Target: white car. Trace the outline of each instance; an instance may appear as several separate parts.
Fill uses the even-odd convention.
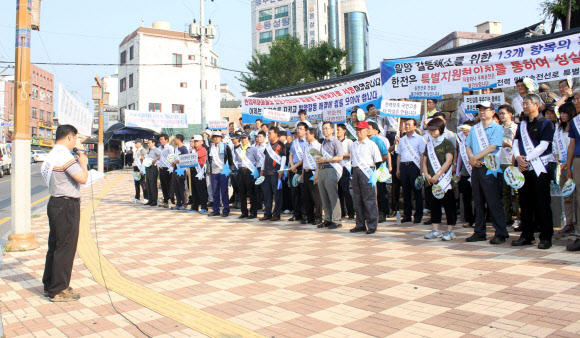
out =
[[[39,162],[44,162],[48,154],[46,151],[42,150],[32,150],[31,152],[32,160],[34,163]]]

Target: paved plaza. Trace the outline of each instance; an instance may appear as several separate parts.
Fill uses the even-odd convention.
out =
[[[229,218],[207,216],[130,203],[134,192],[133,180],[128,172],[107,173],[106,179],[83,190],[81,230],[71,286],[83,296],[77,303],[53,303],[44,297],[41,280],[47,246],[48,227],[46,214],[34,219],[32,228],[42,247],[32,252],[5,252],[1,266],[0,298],[3,329],[6,337],[84,336],[103,337],[145,336],[166,337],[378,337],[392,336],[413,337],[505,336],[510,337],[546,336],[579,337],[580,330],[580,254],[563,249],[576,237],[557,239],[551,249],[543,251],[534,247],[514,248],[508,243],[495,247],[486,242],[465,243],[471,229],[457,228],[457,239],[450,242],[423,239],[429,226],[394,223],[394,218],[382,224],[374,235],[348,233],[355,221],[345,221],[341,229],[329,230],[283,221],[273,223],[238,219],[239,211],[234,209]],[[122,316],[138,325],[138,329]],[[511,232],[512,240],[519,235]]]

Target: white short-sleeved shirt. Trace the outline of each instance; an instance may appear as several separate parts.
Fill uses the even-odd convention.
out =
[[[410,154],[406,151],[405,147],[400,146],[402,141],[406,139],[410,142],[411,147],[415,149],[419,155],[419,156],[423,154],[425,150],[426,144],[425,140],[420,136],[415,132],[410,138],[406,135],[402,137],[397,148],[396,153],[400,155],[400,162],[410,162],[414,160]]]
[[[367,137],[364,141],[360,142],[358,141],[352,142],[350,150],[351,155],[355,150],[358,154],[358,156],[351,156],[352,166],[355,167],[360,167],[360,163],[357,161],[357,157],[365,164],[370,167],[374,167],[376,163],[382,162],[382,157],[378,147],[375,143],[368,138]]]

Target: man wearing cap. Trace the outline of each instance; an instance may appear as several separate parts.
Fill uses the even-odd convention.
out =
[[[177,171],[177,167],[179,163],[179,155],[183,155],[189,153],[187,149],[184,144],[184,138],[182,134],[177,134],[174,141],[177,147],[173,150],[177,159],[171,163],[174,169],[172,173],[172,183],[173,189],[175,193],[176,199],[176,205],[170,209],[175,210],[186,210],[185,191],[185,182],[186,178],[185,174],[180,175]]]
[[[378,210],[375,186],[370,182],[373,172],[382,161],[382,157],[377,145],[368,138],[369,126],[367,122],[361,120],[356,127],[357,141],[352,143],[350,151],[352,163],[352,181],[353,197],[356,207],[356,226],[350,230],[351,233],[364,232],[368,234],[372,234],[376,232],[378,223]]]
[[[171,164],[168,160],[168,156],[174,153],[174,147],[170,144],[169,137],[167,134],[164,133],[160,135],[159,140],[162,148],[160,160],[156,162],[159,168],[159,174],[161,187],[163,194],[163,202],[159,205],[162,207],[168,208],[170,202],[175,200],[173,188],[171,182],[172,177],[171,173],[172,171]]]
[[[241,144],[234,149],[234,159],[238,166],[238,191],[241,204],[241,214],[240,219],[247,218],[252,219],[257,217],[258,204],[257,197],[255,190],[255,179],[252,173],[257,170],[256,165],[260,158],[257,148],[250,145],[249,135],[246,131],[241,134]],[[251,204],[249,213],[248,214],[247,200],[249,195]]]
[[[305,135],[307,143],[304,149],[303,162],[302,180],[304,183],[302,185],[302,203],[304,211],[301,224],[309,223],[314,225],[318,222],[322,222],[322,207],[319,190],[319,186],[314,183],[314,178],[317,167],[316,160],[311,154],[311,150],[320,151],[321,145],[316,138],[316,128],[307,128]]]
[[[479,117],[481,122],[472,127],[465,142],[466,150],[469,160],[468,164],[472,166],[472,179],[471,184],[474,197],[475,217],[475,227],[474,234],[466,239],[467,242],[486,241],[486,215],[485,202],[488,205],[492,223],[495,229],[495,234],[489,243],[495,245],[504,243],[509,236],[506,229],[504,209],[501,201],[502,185],[501,176],[497,177],[492,174],[488,174],[488,170],[484,163],[484,158],[488,155],[492,154],[494,155],[498,154],[503,142],[503,128],[493,121],[494,109],[493,104],[488,101],[484,101],[476,106],[479,112]]]
[[[522,222],[521,224],[522,232],[519,239],[512,241],[512,246],[534,245],[534,234],[536,227],[540,229],[538,249],[548,249],[552,246],[553,226],[550,191],[550,183],[556,166],[552,150],[552,143],[555,131],[554,124],[540,113],[541,98],[535,94],[527,94],[523,100],[523,107],[525,116],[518,127],[513,143],[513,152],[519,168],[525,178],[525,183],[519,190],[520,195],[521,215]]]
[[[261,167],[261,174],[265,179],[262,185],[265,203],[265,212],[260,221],[270,220],[271,221],[276,221],[280,220],[280,216],[282,209],[283,198],[282,191],[282,184],[283,172],[278,172],[286,164],[286,152],[284,144],[279,139],[280,130],[276,127],[272,126],[269,130],[268,135],[269,142],[266,147]],[[274,200],[275,202],[275,207],[272,213],[272,206]]]
[[[231,148],[222,142],[222,133],[216,130],[212,135],[212,139],[213,143],[210,149],[209,160],[209,170],[211,174],[211,182],[213,193],[213,211],[207,215],[210,217],[220,215],[220,201],[223,206],[223,210],[222,217],[228,217],[230,211],[228,191],[228,173],[222,174],[227,168],[230,172],[235,170]]]
[[[303,166],[303,162],[308,143],[306,139],[306,131],[308,127],[306,123],[302,122],[298,122],[296,128],[296,137],[291,145],[289,153],[289,163],[291,164],[289,168],[289,178],[290,182],[294,182],[294,176],[298,175],[302,175]],[[288,221],[300,221],[305,213],[304,205],[301,200],[302,198],[302,184],[298,184],[295,186],[292,185],[291,192],[291,198],[293,211],[293,215]]]
[[[338,181],[342,174],[343,169],[340,163],[343,158],[342,144],[338,140],[333,134],[334,130],[332,123],[327,121],[323,123],[322,130],[325,139],[321,146],[321,150],[322,156],[315,159],[319,169],[315,173],[314,181],[319,187],[320,196],[324,213],[324,220],[318,226],[318,228],[328,227],[330,229],[334,229],[342,226],[341,221],[341,208],[338,193]]]
[[[410,222],[412,213],[412,202],[411,195],[413,192],[415,199],[415,210],[413,223],[420,223],[423,216],[423,199],[421,186],[418,190],[415,183],[421,173],[420,169],[422,166],[422,156],[426,147],[426,141],[414,131],[417,129],[416,120],[412,119],[408,119],[405,123],[407,132],[400,140],[396,151],[398,155],[397,162],[397,176],[401,181],[404,200],[404,217],[401,222]]]
[[[205,166],[207,158],[207,151],[203,145],[203,137],[200,135],[195,135],[193,139],[193,146],[192,153],[197,153],[198,157],[198,166],[190,168],[190,178],[192,182],[192,189],[191,194],[192,198],[191,207],[188,211],[193,212],[199,210],[201,214],[207,212],[207,204],[208,194],[205,176]]]
[[[144,204],[148,204],[149,199],[146,178],[145,168],[142,163],[146,156],[147,152],[142,146],[142,139],[135,139],[135,148],[133,162],[133,171],[141,174],[141,178],[139,180],[135,180],[135,198],[133,202],[136,203],[140,202],[140,191],[142,188],[144,199],[145,199]]]
[[[153,206],[157,206],[158,202],[158,191],[157,184],[159,171],[158,170],[157,162],[161,156],[161,150],[155,146],[156,141],[155,138],[150,138],[148,141],[148,152],[146,158],[151,158],[153,164],[149,167],[146,167],[146,179],[148,186],[149,201],[146,205]]]

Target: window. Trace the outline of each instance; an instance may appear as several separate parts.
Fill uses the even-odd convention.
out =
[[[42,110],[40,110],[39,119],[41,121],[45,120],[44,119],[44,111]]]
[[[45,93],[44,91],[40,91],[40,101],[44,102],[45,97]]]
[[[188,60],[195,60],[195,55],[188,55]]]
[[[286,17],[288,16],[288,6],[280,6],[282,7],[277,7],[275,10],[275,18]]]
[[[182,67],[182,55],[180,54],[173,54],[173,58],[172,63],[174,67]]]
[[[126,51],[123,51],[120,55],[120,61],[121,65],[126,64]]]
[[[35,99],[38,97],[38,90],[37,88],[33,88],[32,91],[32,98]]]
[[[120,81],[120,92],[124,92],[126,89],[126,78],[122,78]]]
[[[130,74],[129,77],[129,88],[132,88],[133,86],[133,74]]]
[[[127,107],[128,110],[135,110],[135,103],[131,103],[133,104],[129,104]]]
[[[270,31],[266,31],[268,32],[261,32],[260,35],[260,41],[258,42],[262,43],[271,42],[272,40],[272,32]]]
[[[172,111],[173,113],[182,114],[184,113],[184,105],[173,104],[172,107]]]
[[[45,101],[49,104],[53,103],[52,102],[52,95],[53,94],[49,93],[47,95],[47,101]]]
[[[268,10],[263,10],[259,12],[259,21],[271,20],[272,18],[272,9],[266,9]]]
[[[152,112],[161,112],[161,103],[149,103],[149,111]]]
[[[275,31],[276,39],[283,37],[287,35],[289,35],[289,29],[287,28],[283,28],[285,29],[279,29]]]
[[[44,138],[44,129],[39,129],[39,136],[42,138]]]
[[[187,82],[181,82],[180,85],[181,88],[187,88]]]
[[[37,108],[32,108],[32,118],[37,118]]]
[[[31,136],[34,137],[37,135],[37,129],[36,127],[32,127],[31,130]]]
[[[132,60],[134,59],[134,48],[132,45],[129,50],[129,59]]]

